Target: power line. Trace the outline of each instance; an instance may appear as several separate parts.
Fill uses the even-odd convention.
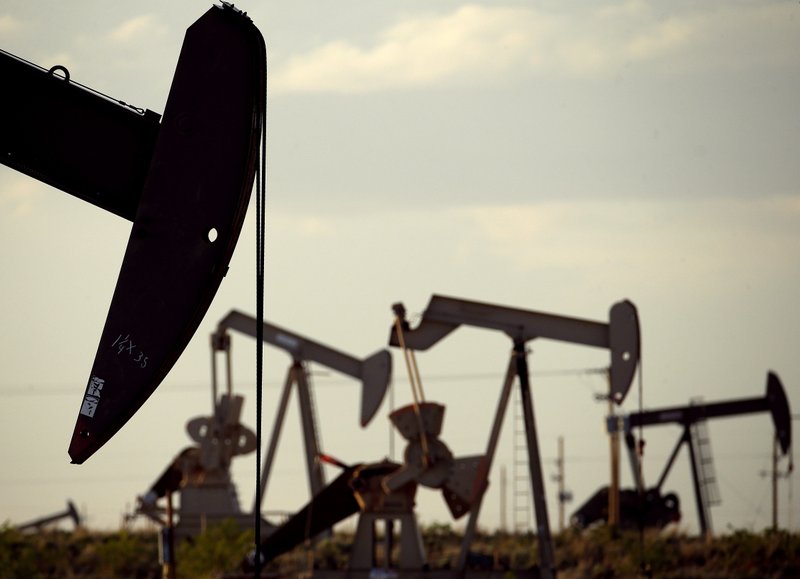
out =
[[[39,386],[35,385],[19,386],[8,388],[0,385],[0,397],[51,396],[55,395],[74,396],[76,391],[73,384],[66,385],[51,385]],[[531,376],[542,378],[557,378],[605,374],[607,368],[595,368],[557,369],[533,371]],[[484,373],[472,373],[432,374],[425,377],[425,381],[453,381],[457,380],[470,381],[498,379],[502,379],[502,375],[498,373],[488,372]],[[330,372],[320,371],[311,371],[313,376],[323,379],[319,384],[330,386],[341,386],[353,384],[352,379],[336,376]],[[198,390],[204,390],[210,386],[207,384],[193,383],[173,384],[165,383],[161,391],[166,392],[181,392]],[[264,385],[271,388],[282,387],[283,381],[275,381],[266,381]],[[245,388],[253,386],[253,382],[242,382],[238,385]],[[400,377],[394,380],[405,381],[406,377]]]

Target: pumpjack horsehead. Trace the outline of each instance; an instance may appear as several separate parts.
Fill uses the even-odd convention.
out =
[[[259,166],[263,142],[266,93],[266,48],[262,35],[246,15],[228,3],[213,7],[187,29],[163,115],[133,107],[76,83],[62,65],[46,70],[7,53],[0,51],[0,72],[6,88],[0,92],[0,162],[133,222],[132,228],[113,297],[68,450],[73,463],[82,464],[115,435],[163,381],[196,331],[225,276],[240,233]]]

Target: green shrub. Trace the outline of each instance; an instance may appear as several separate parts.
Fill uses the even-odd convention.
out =
[[[0,579],[32,579],[38,577],[37,564],[37,555],[35,546],[30,543],[23,534],[8,525],[4,524],[0,531]]]
[[[227,573],[236,572],[240,570],[241,563],[254,546],[254,532],[250,530],[242,531],[236,521],[229,519],[215,525],[211,526],[202,534],[192,539],[185,539],[176,549],[176,565],[178,577],[189,577],[197,579],[210,579],[220,577]]]

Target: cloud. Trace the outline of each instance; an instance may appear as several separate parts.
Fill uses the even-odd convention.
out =
[[[294,235],[304,238],[316,240],[330,238],[336,234],[337,226],[331,219],[317,215],[305,213],[301,214],[290,212],[276,212],[273,220],[278,236],[289,235]]]
[[[785,4],[724,5],[713,9],[702,6],[683,13],[665,14],[639,1],[603,5],[593,10],[539,9],[525,6],[465,5],[448,14],[429,14],[408,18],[378,33],[372,45],[358,45],[347,40],[334,40],[308,53],[288,58],[273,74],[272,85],[277,92],[338,92],[347,93],[434,86],[449,82],[484,83],[506,78],[544,75],[574,77],[592,77],[615,74],[628,66],[637,64],[660,65],[664,70],[683,71],[702,67],[735,66],[796,62],[800,53],[800,18],[794,19],[796,7]]]
[[[13,17],[8,15],[0,16],[0,34],[11,34],[21,30],[23,26],[21,22]]]
[[[36,206],[42,187],[40,183],[26,176],[18,176],[0,181],[0,208],[3,214],[13,219],[21,218],[31,214]]]
[[[166,31],[166,27],[152,14],[144,14],[129,19],[116,27],[109,33],[108,37],[111,41],[122,44],[133,43],[140,43],[155,35],[163,36]]]
[[[373,47],[361,47],[344,40],[331,42],[307,54],[293,57],[274,75],[273,79],[275,90],[310,91],[359,92],[404,86],[427,85],[456,76],[471,68],[487,72],[512,65],[531,43],[526,34],[537,24],[531,21],[531,11],[523,8],[486,8],[475,6],[465,6],[451,14],[440,16],[422,16],[408,19],[382,32]],[[499,53],[486,50],[487,45],[504,49]],[[519,25],[520,20],[528,21],[526,25]]]
[[[600,271],[613,263],[614,269],[667,278],[677,274],[696,280],[707,278],[713,273],[715,279],[731,279],[725,276],[743,269],[755,272],[780,267],[778,261],[795,264],[800,258],[800,235],[795,225],[800,219],[800,196],[734,200],[727,199],[603,202],[559,202],[506,206],[476,206],[460,210],[462,217],[474,224],[475,239],[471,241],[473,254],[479,248],[493,259],[505,261],[517,271],[529,271],[541,268],[578,268]]]

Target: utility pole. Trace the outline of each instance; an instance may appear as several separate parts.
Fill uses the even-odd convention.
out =
[[[778,529],[778,450],[778,437],[774,435],[773,440],[772,467],[772,528],[774,532]]]
[[[507,532],[506,509],[506,494],[507,488],[506,469],[505,465],[502,465],[500,471],[500,528],[501,532]]]
[[[557,467],[558,471],[557,475],[558,487],[559,519],[559,532],[563,532],[565,527],[565,503],[571,498],[565,490],[564,454],[564,440],[563,436],[558,436],[558,450]]]
[[[558,515],[559,519],[559,532],[563,532],[564,528],[564,503],[563,499],[564,495],[564,481],[563,436],[558,436],[558,443],[557,468],[558,495],[559,511]]]
[[[759,475],[763,478],[770,477],[771,487],[771,494],[772,518],[771,525],[773,530],[777,530],[779,525],[778,494],[779,489],[778,487],[779,479],[784,477],[788,478],[793,470],[791,459],[786,472],[781,472],[779,468],[779,439],[776,435],[773,440],[773,445],[771,461],[771,467],[770,471],[764,470],[759,471]],[[791,515],[791,503],[789,506],[789,520],[787,524],[787,529],[791,529],[792,524]],[[791,483],[788,488],[791,494]]]
[[[558,452],[556,461],[557,469],[557,473],[553,478],[558,484],[559,525],[559,532],[563,532],[565,528],[565,505],[572,500],[572,492],[566,489],[565,481],[564,450],[564,436],[558,436]]]
[[[167,490],[166,497],[166,525],[162,530],[160,546],[160,550],[162,569],[162,579],[176,579],[175,545],[174,538],[174,526],[173,522],[174,516],[172,498],[172,493]]]
[[[614,411],[614,402],[611,390],[611,383],[609,379],[608,411],[609,413],[609,421],[614,421],[613,428],[609,428],[610,456],[610,482],[608,498],[608,524],[614,531],[619,523],[619,457],[620,453],[619,438],[619,425],[615,423],[618,419]]]

